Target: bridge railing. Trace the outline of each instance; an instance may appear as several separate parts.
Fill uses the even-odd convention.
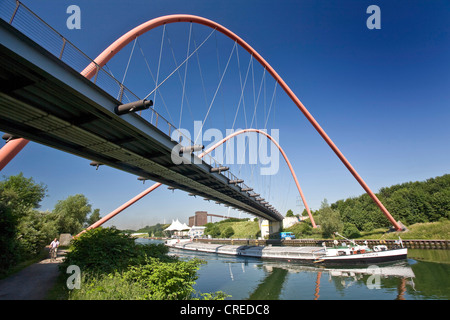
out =
[[[101,67],[96,63],[82,51],[18,0],[0,0],[0,18],[7,22],[16,29],[45,49],[54,56],[78,72],[82,71],[89,65],[95,65],[96,69],[96,73],[90,80],[103,90],[119,101],[125,103],[140,100],[140,98],[114,77],[111,73],[106,70],[109,67]],[[161,131],[170,136],[177,128],[152,108],[148,108],[151,113],[149,122]],[[221,167],[223,165],[213,158],[210,154],[207,154],[201,159],[212,167]],[[239,178],[229,171],[221,171],[220,173],[230,180],[236,180]],[[178,131],[183,137],[184,146],[195,144],[190,139],[180,131]],[[237,183],[236,185],[242,188],[249,188],[243,183]]]
[[[0,0],[0,17],[16,29],[48,51],[50,53],[78,72],[82,71],[93,62],[97,67],[97,71],[91,80],[99,87],[118,100],[125,103],[135,101],[139,99],[137,95],[127,88],[114,77],[111,73],[97,65],[94,61],[72,43],[53,28],[22,3],[17,0]]]

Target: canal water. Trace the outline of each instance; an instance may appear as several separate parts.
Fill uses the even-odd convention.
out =
[[[329,300],[346,299],[350,300],[361,299],[388,300],[402,299],[407,300],[450,300],[450,250],[428,250],[412,249],[408,250],[408,259],[400,262],[367,266],[357,266],[327,267],[283,261],[266,260],[253,258],[187,251],[171,248],[169,253],[184,259],[198,258],[207,262],[199,268],[197,281],[194,288],[199,292],[205,293],[209,292],[222,291],[232,296],[228,299],[243,300],[278,300]],[[149,243],[154,241],[141,239],[141,243]]]

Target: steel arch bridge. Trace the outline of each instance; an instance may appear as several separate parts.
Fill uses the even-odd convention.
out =
[[[171,23],[186,22],[200,24],[214,29],[228,37],[234,41],[256,59],[275,80],[287,95],[294,103],[333,151],[349,171],[393,225],[400,231],[401,227],[375,195],[338,148],[294,93],[279,75],[261,55],[248,44],[238,36],[223,26],[213,21],[197,16],[181,14],[165,16],[150,20],[129,31],[119,38],[106,49],[80,73],[86,78],[90,79],[97,76],[101,68],[116,54],[129,43],[143,34],[157,27]],[[8,142],[0,151],[0,170],[25,146],[28,140],[24,138],[19,138]],[[27,133],[25,127],[15,132],[10,131],[24,137],[33,137]],[[4,99],[1,103],[4,105],[12,102]],[[2,127],[6,129],[12,129],[11,125]],[[297,179],[295,178],[298,187],[303,199]],[[285,158],[291,170],[292,169],[286,157]],[[113,162],[104,161],[107,165]],[[43,142],[37,138],[37,142]],[[45,143],[50,144],[46,139]],[[97,157],[98,160],[105,160]],[[13,15],[10,22],[14,19]],[[149,175],[147,176],[153,178],[153,176]],[[2,92],[2,96],[6,93]]]

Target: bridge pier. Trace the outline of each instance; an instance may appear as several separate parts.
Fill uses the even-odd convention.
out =
[[[282,222],[280,221],[270,221],[266,219],[259,219],[259,223],[261,232],[261,236],[263,239],[267,239],[271,237],[273,235],[279,234],[281,230],[281,226]]]

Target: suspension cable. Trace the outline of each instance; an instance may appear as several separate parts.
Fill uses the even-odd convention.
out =
[[[145,63],[153,81],[155,84],[156,86],[156,80],[154,76],[153,72],[152,72],[147,59],[140,44],[139,40],[138,39],[137,43],[141,53],[144,59]],[[159,95],[166,110],[169,118],[170,118],[172,124],[174,121],[172,117],[162,94],[160,90],[158,90]]]
[[[194,143],[197,141],[199,137],[205,123],[211,110],[213,104],[215,100],[217,94],[221,86],[222,82],[227,70],[232,56],[235,49],[237,45],[237,42],[235,42],[232,49],[225,68],[214,95],[211,102],[204,120],[203,119],[202,125],[196,138],[194,141]]]
[[[178,66],[161,82],[148,94],[143,98],[146,99],[152,94],[174,74],[177,70],[187,62],[203,45],[216,30],[215,28],[208,36],[200,45],[196,50],[191,53],[187,59],[186,59]]]
[[[183,83],[182,96],[180,112],[179,127],[180,128],[181,128],[181,124],[183,107],[185,92],[186,82],[187,70],[188,66],[188,62],[186,62],[185,66],[184,79]],[[192,28],[192,24],[191,22],[190,27],[189,34],[188,45],[186,53],[186,59],[189,55],[190,45],[191,40]],[[192,112],[190,109],[191,116],[192,118]]]
[[[158,84],[160,69],[161,60],[162,56],[163,46],[165,35],[166,24],[164,24],[163,29],[161,40],[160,51],[158,65],[156,81],[155,85],[156,85],[155,89],[154,90],[155,92],[153,102],[154,107],[155,109],[156,101],[156,91],[159,86],[158,85]],[[149,97],[151,93],[145,97],[144,100]],[[152,114],[152,119],[153,117],[153,112]]]

